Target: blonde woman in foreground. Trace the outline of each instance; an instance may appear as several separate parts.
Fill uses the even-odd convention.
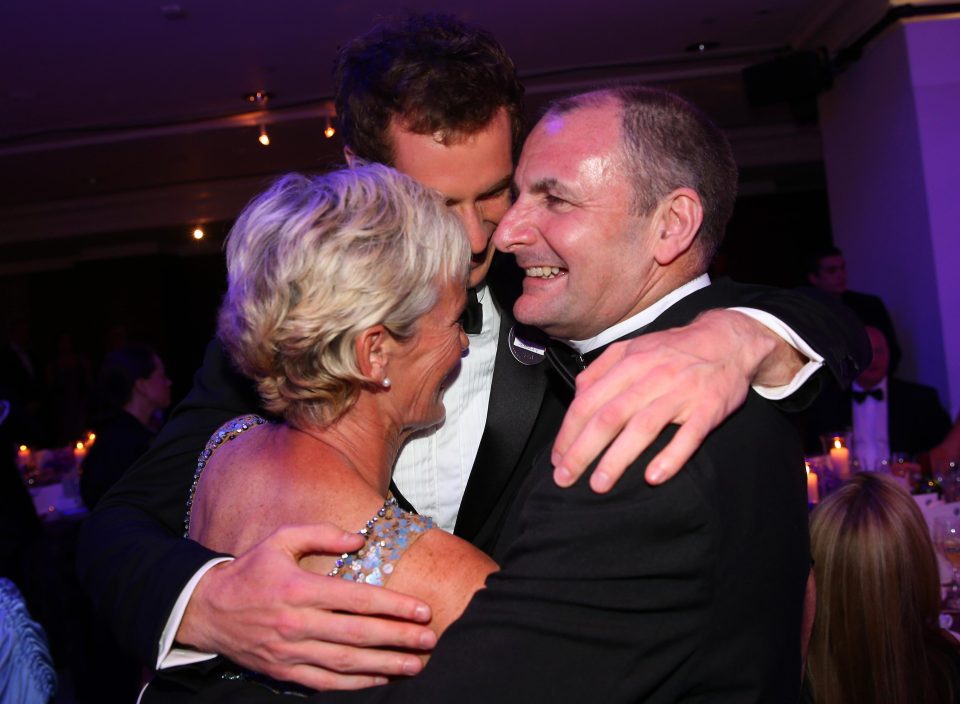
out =
[[[432,526],[430,519],[403,512],[388,492],[393,462],[403,442],[412,433],[444,420],[443,384],[457,370],[468,341],[459,324],[464,302],[470,249],[459,221],[432,192],[388,167],[373,165],[312,177],[287,175],[248,205],[231,231],[226,248],[229,287],[219,315],[218,334],[236,367],[255,382],[264,406],[275,418],[244,416],[226,424],[214,435],[199,461],[185,524],[186,535],[217,551],[239,555],[284,525],[326,522],[364,533],[367,543],[358,553],[343,556],[309,555],[300,564],[316,572],[388,587],[426,600],[432,607],[432,628],[439,633],[456,618],[496,564],[473,546]]]

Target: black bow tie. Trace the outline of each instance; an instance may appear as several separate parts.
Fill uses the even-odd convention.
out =
[[[851,390],[851,395],[854,401],[859,404],[864,402],[868,396],[880,401],[884,400],[884,394],[882,388],[876,388],[874,389],[861,391]]]
[[[483,316],[482,309],[482,305],[478,298],[476,288],[468,288],[466,305],[460,319],[461,324],[464,330],[468,334],[480,334],[482,327]]]
[[[546,348],[545,356],[560,376],[571,388],[575,390],[575,377],[604,352],[604,347],[581,354],[569,346],[557,340],[551,340]]]
[[[544,351],[547,359],[566,384],[575,390],[575,379],[578,374],[585,369],[584,361],[581,355],[568,346],[556,340],[551,340]]]

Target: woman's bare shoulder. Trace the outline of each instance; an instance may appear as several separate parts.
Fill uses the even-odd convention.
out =
[[[439,634],[460,615],[475,592],[483,587],[487,576],[497,570],[497,565],[490,557],[466,541],[438,528],[432,528],[424,533],[407,551],[397,565],[387,587],[415,596],[429,602],[433,611],[433,619],[430,625]]]
[[[268,509],[275,509],[282,498],[281,484],[270,478],[276,475],[275,459],[269,450],[273,426],[266,424],[255,424],[238,433],[222,434],[223,428],[216,433],[204,452],[193,492],[190,522],[190,537],[215,550],[237,553],[257,542],[269,533],[275,517]]]

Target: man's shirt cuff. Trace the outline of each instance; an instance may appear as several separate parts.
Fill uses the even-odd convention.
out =
[[[809,361],[803,366],[788,384],[782,386],[770,387],[754,385],[753,389],[761,396],[769,400],[780,400],[788,397],[798,390],[813,374],[823,366],[825,360],[788,326],[776,317],[766,312],[757,309],[742,307],[729,308],[744,314],[760,323],[806,357]]]
[[[160,670],[205,661],[218,656],[214,653],[206,653],[183,647],[174,647],[174,640],[187,606],[200,579],[214,566],[235,559],[231,557],[219,557],[211,560],[203,565],[185,585],[173,607],[164,629],[161,634],[156,669]]]

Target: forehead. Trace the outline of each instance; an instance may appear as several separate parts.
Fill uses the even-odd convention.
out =
[[[820,259],[820,265],[821,269],[834,269],[844,266],[844,259],[842,255],[831,255]]]
[[[602,105],[581,108],[561,114],[547,114],[536,126],[525,144],[518,167],[518,182],[530,182],[546,178],[562,180],[569,185],[606,180],[621,166],[621,122],[619,108],[611,102]]]
[[[456,139],[444,141],[440,135],[414,133],[403,128],[402,123],[394,119],[388,128],[394,159],[393,166],[426,186],[438,191],[453,201],[468,200],[483,194],[512,173],[512,148],[510,122],[506,109],[502,109],[478,131],[460,136]]]

